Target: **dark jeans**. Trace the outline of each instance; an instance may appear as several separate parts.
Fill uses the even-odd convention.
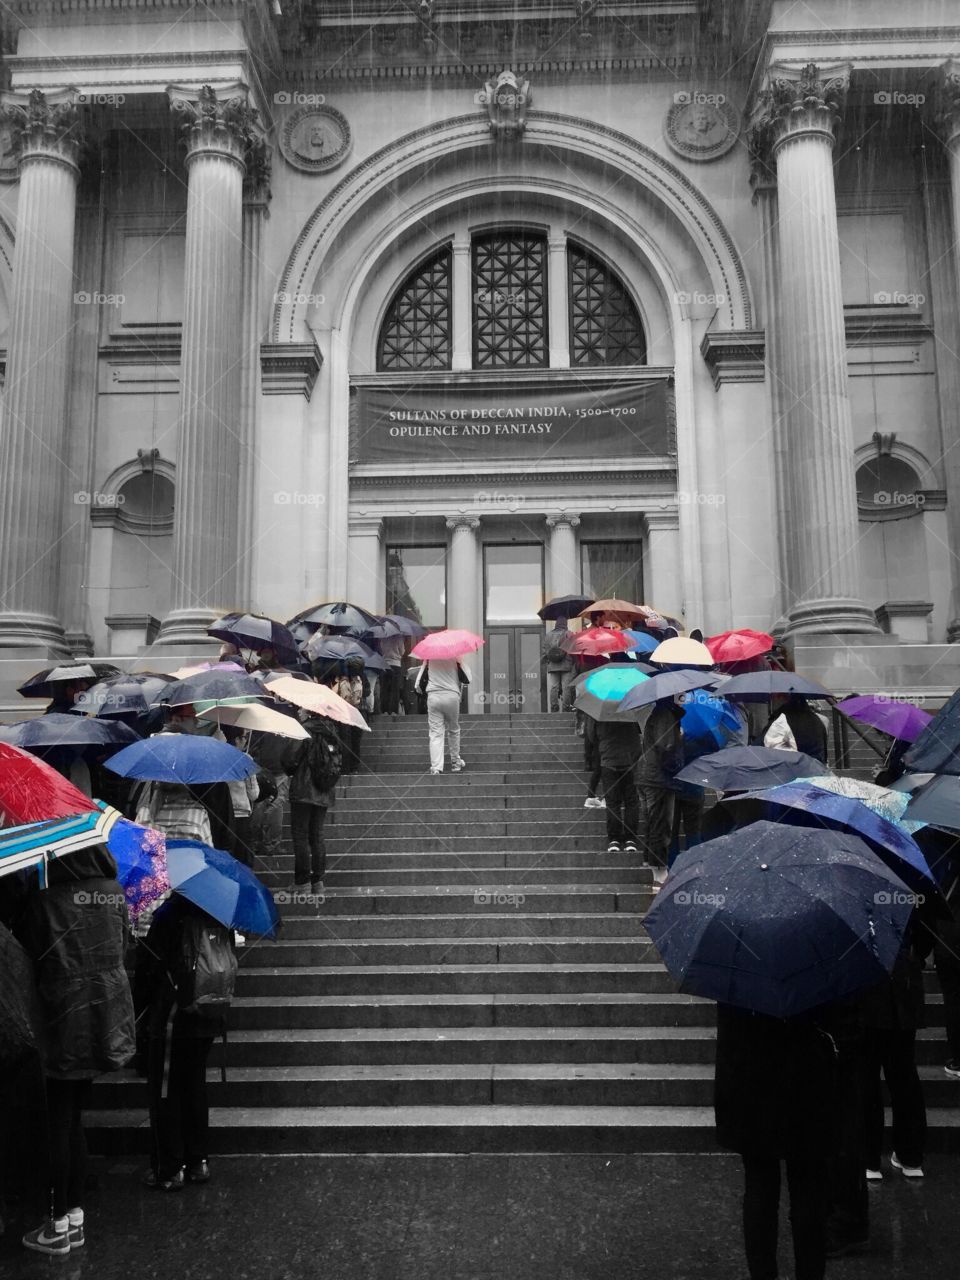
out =
[[[342,768],[342,774],[352,774],[358,772],[360,761],[360,751],[364,730],[358,727],[350,725],[342,725],[338,727],[341,744]]]
[[[380,710],[382,714],[395,714],[399,713],[401,673],[401,668],[388,666],[380,674]]]
[[[646,862],[654,866],[667,867],[676,793],[667,787],[650,784],[642,784],[641,791],[644,817],[642,827],[644,857]]]
[[[866,1048],[869,1073],[866,1098],[867,1148],[867,1163],[869,1168],[879,1168],[883,1144],[884,1112],[880,1076],[882,1072],[890,1094],[892,1117],[893,1150],[903,1165],[922,1167],[926,1134],[926,1111],[924,1097],[915,1062],[915,1031],[899,1030],[883,1030],[868,1028],[866,1035]]]
[[[701,843],[705,800],[702,790],[698,793],[682,791],[677,791],[675,795],[671,828],[670,865],[681,850],[680,833],[682,827],[685,839],[684,848],[689,849]]]
[[[960,923],[953,921],[938,922],[937,933],[938,937],[934,952],[935,965],[943,997],[949,1060],[960,1062]]]
[[[82,1122],[82,1111],[88,1102],[91,1084],[90,1080],[60,1080],[47,1077],[46,1083],[51,1187],[53,1216],[59,1218],[65,1217],[69,1210],[80,1207],[84,1198],[88,1161],[86,1140]]]
[[[608,841],[621,843],[637,841],[639,821],[639,795],[634,776],[634,771],[632,767],[625,771],[603,768],[601,775],[604,796],[606,803],[606,824]]]
[[[252,869],[254,865],[254,854],[255,844],[253,832],[253,821],[252,816],[234,818],[234,856],[245,865]]]
[[[324,877],[326,853],[323,830],[327,810],[323,806],[294,801],[291,804],[291,830],[294,853],[294,883],[299,884],[319,881]]]
[[[170,1044],[170,1058],[164,1081],[166,1037],[154,1037],[150,1043],[148,1088],[152,1137],[152,1167],[162,1181],[172,1178],[181,1167],[195,1164],[208,1156],[209,1111],[206,1076],[207,1061],[213,1041],[211,1037],[172,1037]]]
[[[862,1033],[852,1037],[848,1034],[841,1045],[837,1065],[836,1087],[837,1091],[836,1129],[829,1171],[829,1206],[828,1229],[830,1239],[838,1243],[865,1240],[869,1233],[869,1199],[866,1175],[867,1166],[866,1101],[868,1074],[865,1044]]]
[[[790,1203],[796,1280],[822,1280],[825,1272],[826,1176],[827,1162],[824,1154],[803,1154],[785,1160]],[[750,1280],[775,1280],[778,1275],[777,1256],[778,1220],[781,1183],[781,1163],[778,1159],[764,1156],[743,1155],[745,1186],[743,1201],[743,1232]]]

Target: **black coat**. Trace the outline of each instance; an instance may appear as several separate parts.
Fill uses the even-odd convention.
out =
[[[635,721],[625,720],[622,724],[611,721],[601,721],[596,724],[596,739],[602,768],[624,774],[634,768],[640,758],[642,742],[639,726]]]
[[[741,1153],[778,1158],[829,1150],[836,1134],[837,1098],[837,1057],[835,1040],[822,1023],[811,1018],[778,1019],[719,1004],[718,1009],[715,1091],[716,1132],[719,1146]]]
[[[163,1040],[176,995],[173,978],[182,950],[182,923],[187,917],[196,916],[210,924],[211,917],[186,899],[175,893],[155,912],[145,940],[138,948],[136,966],[137,985],[145,1004],[144,1029],[148,1037]],[[216,1038],[225,1034],[227,1018],[223,1013],[185,1013],[178,1009],[174,1015],[172,1031],[173,1038]]]
[[[89,1079],[124,1065],[134,1054],[134,1020],[131,990],[123,962],[130,932],[123,890],[116,880],[116,863],[104,847],[99,847],[70,854],[49,864],[48,889],[31,888],[22,901],[14,932],[33,961],[42,1015],[45,1073],[57,1079]]]

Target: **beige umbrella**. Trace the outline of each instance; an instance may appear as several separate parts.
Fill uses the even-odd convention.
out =
[[[327,687],[308,680],[301,680],[289,675],[281,675],[265,681],[265,688],[270,694],[316,714],[327,717],[338,722],[369,731],[369,726],[359,711]]]
[[[218,704],[198,713],[198,717],[218,723],[295,739],[307,739],[311,736],[299,722],[289,715],[258,703],[244,704]]]
[[[657,664],[700,667],[709,668],[714,666],[714,659],[705,645],[687,637],[676,637],[663,640],[649,656],[648,661]]]

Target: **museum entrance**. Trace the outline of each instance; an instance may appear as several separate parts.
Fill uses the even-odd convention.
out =
[[[483,547],[485,616],[484,637],[485,710],[493,714],[516,712],[538,712],[543,709],[545,680],[542,662],[543,625],[536,612],[543,604],[544,576],[544,549],[542,543],[512,543],[506,544],[488,544]]]

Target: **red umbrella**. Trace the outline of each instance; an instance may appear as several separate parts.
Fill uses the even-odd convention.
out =
[[[8,824],[13,825],[37,822],[47,819],[64,818],[96,810],[96,804],[52,767],[32,754],[12,745],[0,742],[0,811]]]
[[[578,634],[565,646],[570,653],[587,656],[633,651],[637,646],[636,642],[622,631],[618,631],[606,628],[591,628]]]
[[[708,638],[704,641],[715,663],[724,664],[744,661],[769,652],[775,644],[774,636],[749,629],[740,629],[725,632]]]

